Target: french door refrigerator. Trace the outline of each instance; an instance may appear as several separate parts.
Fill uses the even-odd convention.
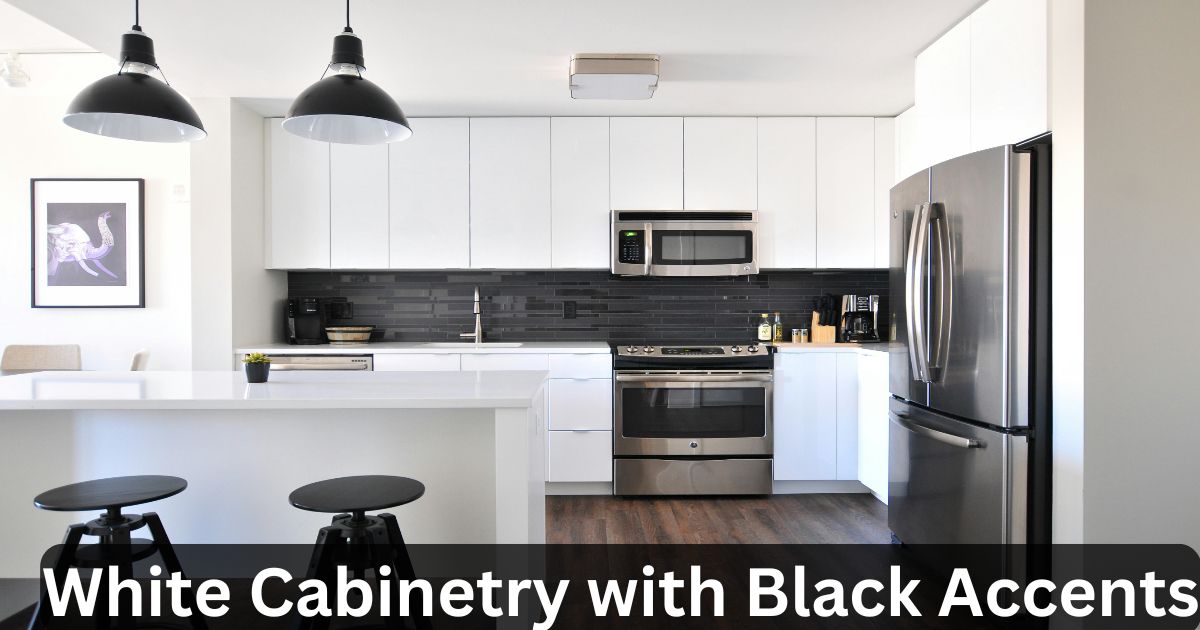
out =
[[[895,186],[890,192],[891,236],[890,285],[894,344],[890,351],[889,452],[889,526],[898,541],[908,544],[1014,544],[1050,542],[1049,290],[1050,136],[1046,134],[1020,144],[997,147],[956,158],[917,173]]]

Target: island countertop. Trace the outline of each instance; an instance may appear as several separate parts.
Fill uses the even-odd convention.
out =
[[[42,372],[0,377],[0,410],[99,410],[338,409],[529,408],[543,387],[549,373],[540,371],[462,372],[273,372],[268,383],[248,384],[242,371],[98,371],[94,372]]]

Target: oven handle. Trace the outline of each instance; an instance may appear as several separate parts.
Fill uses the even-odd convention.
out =
[[[648,222],[644,224],[644,235],[645,239],[643,252],[644,258],[644,264],[643,275],[650,276],[652,269],[653,245],[653,225]]]
[[[727,383],[734,382],[765,383],[772,382],[773,378],[771,374],[742,373],[738,374],[688,374],[684,375],[670,374],[618,374],[614,377],[617,382],[656,383],[680,383],[713,382]]]

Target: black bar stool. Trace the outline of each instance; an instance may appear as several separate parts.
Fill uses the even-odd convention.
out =
[[[105,510],[98,518],[88,522],[69,526],[63,543],[55,549],[51,564],[57,583],[62,584],[69,568],[97,568],[118,567],[118,575],[106,575],[106,581],[131,576],[133,563],[160,554],[166,574],[179,573],[186,579],[179,561],[157,513],[123,514],[122,508],[152,502],[180,494],[187,486],[187,481],[179,477],[147,475],[108,478],[75,483],[44,492],[34,499],[35,506],[43,510],[70,512]],[[50,614],[48,590],[43,579],[39,600],[29,625],[30,629],[47,627],[46,616]],[[107,591],[102,589],[94,616],[98,628],[109,628],[114,617],[107,609]],[[131,628],[136,625],[128,611],[119,610],[115,616],[117,628]],[[203,630],[207,627],[201,615],[194,612],[189,619],[192,629]],[[194,606],[194,594],[190,588],[182,592],[182,603],[189,607]],[[151,539],[133,539],[130,534],[144,526],[148,528]],[[98,544],[80,545],[84,535],[100,538]]]
[[[312,512],[337,513],[330,526],[323,527],[319,532],[307,572],[307,579],[317,579],[332,585],[336,577],[336,565],[345,565],[350,574],[362,580],[369,571],[378,584],[381,578],[375,570],[383,566],[390,567],[393,580],[416,580],[416,575],[395,515],[387,513],[370,516],[365,513],[409,504],[423,496],[426,487],[420,482],[406,477],[377,475],[343,477],[320,481],[298,488],[290,494],[289,501],[295,507]],[[306,618],[297,616],[296,628],[303,630],[329,628],[330,620],[325,617]],[[410,618],[418,629],[432,628],[429,618],[414,613]],[[398,616],[390,615],[384,618],[385,628],[404,628]],[[399,604],[399,585],[396,586],[393,607]]]

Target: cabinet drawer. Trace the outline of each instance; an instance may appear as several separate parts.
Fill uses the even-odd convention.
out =
[[[543,354],[462,354],[461,369],[465,371],[520,371],[524,370],[541,371],[548,371],[548,356]]]
[[[608,482],[612,480],[612,431],[550,431],[548,437],[548,461],[547,480],[551,482]]]
[[[552,430],[612,430],[612,381],[607,379],[572,380],[552,379],[549,382],[549,412],[548,427]]]
[[[460,358],[458,354],[437,354],[374,354],[374,371],[458,371],[460,367]]]
[[[612,355],[606,354],[553,354],[549,356],[549,368],[553,378],[611,379],[612,375]]]

